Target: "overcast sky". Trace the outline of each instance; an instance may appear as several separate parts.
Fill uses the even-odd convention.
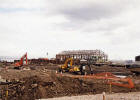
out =
[[[45,57],[47,52],[49,53],[49,57],[55,57],[55,54],[60,52],[64,50],[80,50],[87,49],[85,50],[96,49],[100,49],[109,55],[109,59],[118,59],[116,60],[125,59],[134,59],[135,55],[140,55],[140,0],[0,0],[0,56],[17,56],[17,57],[21,56],[26,52],[28,52],[29,57]]]

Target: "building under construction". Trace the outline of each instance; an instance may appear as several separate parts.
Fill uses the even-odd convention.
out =
[[[98,50],[73,50],[71,51],[63,51],[60,53],[56,55],[56,59],[62,61],[66,60],[68,58],[72,58],[78,60],[82,60],[83,59],[88,60],[92,60],[96,62],[107,62],[108,60],[108,55],[103,52],[104,51]]]

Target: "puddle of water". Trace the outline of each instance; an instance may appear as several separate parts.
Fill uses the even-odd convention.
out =
[[[126,78],[128,76],[120,75],[114,75],[117,77],[122,78]]]

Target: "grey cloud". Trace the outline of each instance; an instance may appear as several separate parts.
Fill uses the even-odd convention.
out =
[[[126,6],[128,6],[130,4],[129,0],[125,0],[121,2],[114,1],[104,0],[106,1],[99,1],[101,2],[97,1],[91,2],[92,1],[93,0],[87,0],[90,1],[90,2],[77,2],[76,4],[70,5],[66,3],[70,3],[69,2],[61,0],[60,1],[62,2],[55,4],[53,1],[54,5],[54,8],[57,7],[56,12],[57,13],[61,13],[65,15],[66,17],[72,21],[85,21],[96,20],[100,20],[102,18],[111,18],[111,17],[120,13],[124,11]]]
[[[119,12],[117,9],[116,11],[111,9],[107,7],[105,7],[98,5],[100,6],[96,5],[91,5],[93,6],[88,6],[80,8],[76,8],[68,9],[70,8],[66,9],[62,9],[61,12],[64,14],[70,19],[82,21],[84,20],[85,21],[92,20],[96,20],[94,19],[98,20],[105,17],[110,17],[117,12]]]
[[[110,31],[120,27],[123,27],[124,24],[120,23],[116,23],[116,21],[114,20],[112,20],[114,17],[118,16],[122,13],[123,13],[127,10],[128,10],[129,5],[133,5],[133,3],[128,1],[131,1],[129,0],[125,0],[120,2],[119,0],[117,1],[111,1],[107,0],[103,1],[97,1],[91,2],[93,0],[86,0],[88,1],[86,2],[76,2],[73,4],[68,4],[69,2],[63,0],[59,0],[62,1],[56,4],[55,1],[56,0],[52,0],[53,7],[51,8],[53,9],[52,12],[54,12],[56,14],[61,14],[65,16],[69,21],[70,22],[63,23],[58,26],[59,27],[65,30],[71,28],[75,30],[79,29],[84,32],[89,32],[106,31]],[[106,19],[110,21],[111,20],[113,21],[112,22],[108,22],[106,21],[107,24],[105,24],[107,26],[101,26],[102,22],[100,22],[101,20],[105,21]],[[90,23],[89,25],[87,24]],[[101,24],[96,24],[99,23]],[[104,24],[104,22],[102,23]],[[91,24],[92,23],[94,24]]]
[[[88,28],[83,29],[84,32],[90,32],[88,33],[93,32],[93,30],[97,32],[104,32],[103,35],[114,35],[111,33],[114,29],[115,30],[121,27],[123,27],[127,24],[121,23],[116,23],[118,22],[114,23],[106,23],[106,21],[103,23],[98,22],[100,23],[96,25],[95,23],[93,27],[93,25],[86,27]],[[103,25],[102,26],[102,24],[103,24]],[[96,26],[96,27],[95,28],[95,26]]]

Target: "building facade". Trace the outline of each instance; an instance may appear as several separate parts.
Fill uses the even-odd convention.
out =
[[[66,60],[67,58],[71,58],[79,60],[85,59],[86,60],[90,60],[91,59],[95,61],[96,62],[107,62],[108,60],[108,55],[103,52],[104,51],[98,50],[73,50],[71,51],[63,51],[56,55],[56,59],[62,61]]]

